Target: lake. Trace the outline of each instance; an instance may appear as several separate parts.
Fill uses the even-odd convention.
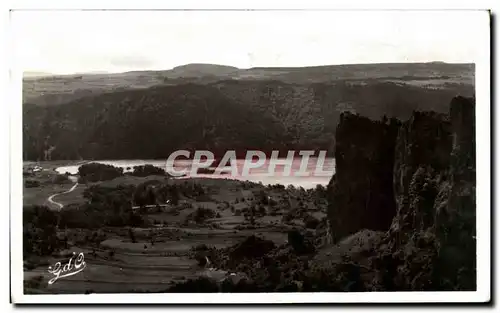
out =
[[[270,173],[269,168],[270,162],[268,159],[261,167],[249,169],[248,174],[243,174],[243,169],[245,165],[245,159],[237,159],[235,163],[237,169],[237,173],[227,173],[216,174],[212,173],[196,174],[196,177],[201,177],[227,179],[235,179],[243,181],[260,182],[265,185],[271,184],[293,185],[297,187],[312,188],[319,184],[323,185],[327,185],[335,171],[335,162],[334,158],[325,158],[323,164],[318,164],[321,158],[312,157],[301,168],[302,158],[294,158],[291,164],[290,174],[286,173],[283,165],[276,165],[274,173]],[[166,160],[97,160],[89,162],[97,162],[123,168],[125,172],[132,171],[134,166],[149,164],[165,169],[166,167]],[[192,165],[193,160],[175,160],[174,167],[175,171],[188,170],[187,175],[179,179],[192,177],[189,171]],[[74,174],[78,174],[79,165],[62,166],[56,169],[57,172],[63,174],[67,172]],[[277,162],[284,162],[286,158],[279,158]],[[295,176],[299,173],[304,173],[303,176]]]

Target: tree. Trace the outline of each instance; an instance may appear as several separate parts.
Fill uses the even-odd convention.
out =
[[[387,116],[384,114],[382,118],[382,122],[383,124],[387,124],[388,120]]]
[[[58,249],[61,244],[57,236],[56,229],[58,218],[57,214],[45,206],[32,206],[23,208],[23,245],[24,257],[26,257],[30,254],[34,253],[38,255],[49,255]]]
[[[152,175],[165,175],[165,170],[161,168],[153,166],[154,165],[149,164],[145,164],[145,165],[138,166],[134,166],[133,170],[134,171],[130,174],[134,176],[144,177]]]
[[[255,216],[256,210],[255,205],[251,207],[250,212],[250,216],[249,220],[251,225],[254,226],[255,224]]]
[[[173,184],[170,189],[170,198],[172,205],[178,205],[180,197],[179,192],[179,191],[176,184]]]
[[[154,186],[148,186],[147,189],[147,205],[152,205],[156,204],[156,197],[154,189]]]
[[[261,216],[265,216],[267,213],[266,208],[262,205],[260,205],[259,208],[259,215]]]
[[[320,223],[320,221],[311,215],[310,214],[306,214],[308,215],[304,218],[304,223],[306,228],[315,229],[317,228]]]
[[[128,234],[129,232],[129,237],[132,243],[136,243],[137,242],[135,236],[134,232],[133,232],[132,228],[129,228]]]
[[[269,204],[269,198],[267,194],[264,190],[261,189],[258,194],[259,200],[260,203],[265,205]]]

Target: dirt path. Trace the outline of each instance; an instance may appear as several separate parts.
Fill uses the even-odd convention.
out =
[[[66,191],[54,194],[49,197],[48,198],[47,200],[48,202],[57,206],[59,211],[63,208],[64,205],[60,203],[53,200],[53,198],[59,195],[60,195],[72,192],[78,185],[77,178],[73,176],[68,177],[75,183],[71,188]]]

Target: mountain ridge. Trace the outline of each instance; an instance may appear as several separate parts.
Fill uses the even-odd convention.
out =
[[[278,80],[287,83],[307,84],[314,83],[334,83],[345,80],[362,81],[370,80],[394,82],[417,86],[427,86],[431,88],[441,88],[446,84],[474,85],[474,64],[408,63],[387,63],[385,64],[357,64],[286,68],[282,67],[258,67],[243,69],[222,65],[204,64],[192,64],[182,65],[169,70],[149,71],[138,71],[110,74],[86,74],[62,75],[33,78],[24,78],[23,83],[23,103],[32,103],[42,105],[54,105],[67,102],[90,95],[125,89],[138,89],[164,85],[175,85],[188,83],[211,84],[223,80],[250,81]]]

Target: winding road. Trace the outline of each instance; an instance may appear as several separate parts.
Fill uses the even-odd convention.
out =
[[[48,202],[57,206],[59,211],[63,208],[64,205],[58,202],[53,200],[54,197],[64,194],[72,192],[78,185],[77,177],[73,176],[69,176],[69,179],[76,183],[72,187],[66,191],[54,194],[49,197],[48,198],[47,200]]]

